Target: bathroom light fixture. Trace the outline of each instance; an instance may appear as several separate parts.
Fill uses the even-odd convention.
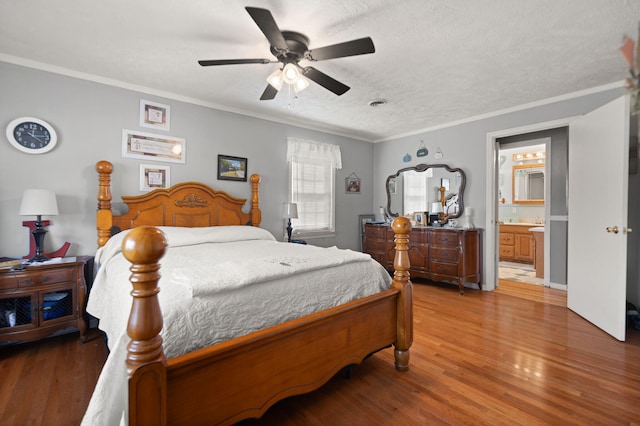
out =
[[[47,232],[43,225],[41,218],[44,215],[49,216],[58,215],[58,210],[56,196],[53,191],[41,189],[28,189],[24,191],[19,214],[23,216],[36,216],[35,228],[32,232],[36,245],[36,254],[27,262],[42,262],[50,259],[44,255],[43,246],[44,238]]]
[[[274,88],[279,91],[283,86],[286,83],[293,87],[296,93],[300,92],[310,85],[308,79],[303,76],[297,66],[291,62],[285,65],[283,69],[279,69],[275,71],[267,78],[267,82]]]

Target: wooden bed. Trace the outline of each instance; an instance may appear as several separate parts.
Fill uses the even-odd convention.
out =
[[[159,261],[165,252],[166,242],[164,234],[153,226],[187,226],[259,225],[261,218],[259,206],[259,176],[254,174],[250,178],[252,190],[250,214],[241,211],[245,201],[199,183],[182,183],[168,189],[157,190],[145,195],[121,198],[129,207],[129,212],[115,217],[111,210],[111,195],[110,184],[113,167],[108,161],[101,161],[96,164],[99,180],[97,223],[98,245],[103,247],[116,227],[122,230],[134,228],[123,241],[123,254],[131,263],[131,277],[133,302],[127,330],[130,339],[126,361],[129,380],[129,425],[231,424],[247,418],[259,417],[272,405],[283,398],[317,389],[343,368],[363,361],[368,355],[394,344],[395,367],[402,372],[408,369],[413,330],[412,303],[412,285],[409,279],[408,243],[409,221],[405,218],[397,218],[392,226],[396,235],[395,271],[391,289],[269,328],[169,359],[165,359],[160,332],[164,324],[158,300]]]

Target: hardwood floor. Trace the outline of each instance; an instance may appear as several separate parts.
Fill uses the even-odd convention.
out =
[[[415,329],[410,371],[403,373],[394,370],[392,349],[385,349],[354,368],[350,380],[339,374],[317,391],[287,399],[275,405],[259,420],[244,421],[243,425],[337,425],[370,424],[392,425],[485,424],[531,425],[638,424],[640,417],[640,332],[629,328],[626,343],[618,342],[564,307],[529,299],[537,297],[512,289],[510,294],[469,290],[461,297],[455,286],[414,283],[414,315]],[[102,341],[98,338],[83,346],[73,334],[47,339],[41,342],[0,349],[0,425],[30,424],[75,425],[79,422],[106,354]]]
[[[521,282],[505,279],[499,279],[499,284],[495,291],[499,294],[503,294],[527,299],[557,306],[566,307],[567,305],[567,292],[565,291],[528,283]]]
[[[0,347],[0,425],[78,425],[84,413],[103,364],[107,356],[107,350],[100,333],[94,329],[88,331],[88,341],[83,344],[80,340],[78,332],[49,338],[39,341],[4,347]]]

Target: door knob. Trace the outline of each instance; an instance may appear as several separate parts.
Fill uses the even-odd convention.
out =
[[[612,232],[616,234],[619,232],[617,231],[619,231],[617,226],[612,226],[614,227],[608,227],[606,228],[607,232],[611,233]]]
[[[625,228],[624,231],[624,232],[628,233],[632,233],[632,231],[633,231],[631,227],[627,227],[629,228]]]

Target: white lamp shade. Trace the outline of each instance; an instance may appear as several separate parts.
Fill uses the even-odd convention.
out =
[[[23,194],[22,201],[19,214],[23,216],[37,216],[41,215],[52,216],[59,214],[57,205],[56,196],[53,191],[41,189],[26,189]]]
[[[284,82],[282,70],[279,69],[275,71],[267,78],[267,82],[278,91],[282,88]]]
[[[283,76],[284,82],[288,83],[289,84],[294,84],[298,78],[299,78],[300,74],[297,68],[294,64],[290,63],[286,64],[283,70]]]
[[[283,217],[286,218],[298,218],[297,205],[298,204],[292,203],[283,203]]]
[[[437,202],[433,202],[431,208],[431,214],[434,214],[443,212],[442,206],[441,203]]]

